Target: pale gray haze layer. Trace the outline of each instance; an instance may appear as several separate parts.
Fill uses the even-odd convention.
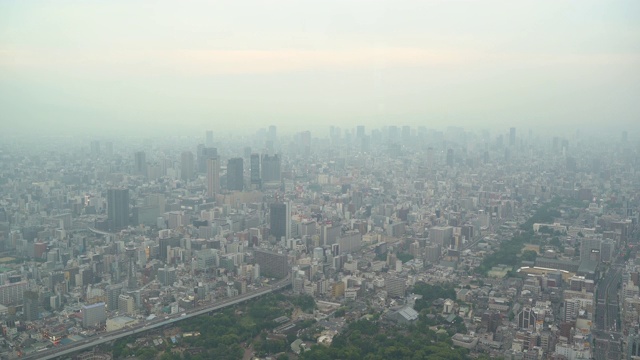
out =
[[[251,130],[273,124],[284,130],[356,125],[379,126],[389,124],[435,127],[451,125],[470,127],[550,127],[567,129],[590,126],[632,130],[640,121],[640,1],[401,1],[350,0],[146,1],[35,1],[1,0],[0,5],[0,121],[4,132],[32,131],[86,133],[136,131],[185,133],[210,129],[229,131]]]

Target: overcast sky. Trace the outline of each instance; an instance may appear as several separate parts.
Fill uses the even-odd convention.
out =
[[[273,124],[285,130],[334,125],[345,127],[366,124],[368,128],[390,124],[443,128],[449,125],[480,128],[515,126],[519,128],[592,126],[637,129],[640,122],[640,1],[538,1],[433,1],[317,0],[149,1],[137,0],[79,1],[38,1],[0,0],[0,121],[3,129],[95,132],[150,129],[180,133],[203,129],[226,130],[245,129],[250,131]]]

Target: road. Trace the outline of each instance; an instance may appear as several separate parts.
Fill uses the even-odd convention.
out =
[[[101,333],[96,339],[96,336],[66,345],[28,354],[20,359],[37,359],[42,360],[51,359],[67,355],[127,336],[138,334],[180,321],[221,309],[230,306],[276,291],[280,290],[291,284],[289,276],[269,286],[264,287],[233,298],[227,299],[217,303],[205,305],[186,311],[184,315],[178,314],[157,318],[150,322],[142,323],[135,326],[107,333]]]

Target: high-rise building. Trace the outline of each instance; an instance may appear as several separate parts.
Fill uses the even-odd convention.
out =
[[[363,125],[358,125],[356,128],[356,137],[359,138],[363,138],[365,135],[365,126]]]
[[[219,176],[220,166],[218,158],[210,158],[206,160],[207,168],[207,196],[212,199],[219,192],[220,186],[220,180]]]
[[[281,180],[281,160],[279,155],[270,156],[267,154],[262,155],[261,170],[261,179],[263,184],[271,183],[275,183],[279,184]]]
[[[118,310],[118,299],[122,291],[123,287],[120,283],[115,285],[110,285],[106,287],[106,306],[109,311],[114,311]]]
[[[531,308],[526,307],[519,312],[517,317],[518,321],[518,326],[520,329],[527,330],[532,329],[530,330],[535,330],[536,322],[537,317],[535,313]]]
[[[446,155],[446,162],[447,166],[453,166],[454,164],[454,153],[453,149],[448,149]]]
[[[227,189],[233,191],[242,191],[244,187],[243,166],[243,158],[233,158],[228,160],[227,167]]]
[[[126,253],[128,271],[128,275],[127,288],[130,290],[136,289],[138,287],[137,280],[137,271],[135,267],[136,259],[137,248],[133,244],[129,244],[125,249]]]
[[[443,248],[449,248],[452,242],[453,234],[453,227],[449,226],[443,227],[433,227],[429,229],[429,238],[432,243],[438,245]]]
[[[290,270],[287,255],[285,254],[275,253],[265,249],[255,248],[254,251],[254,255],[255,263],[259,265],[260,268],[260,272],[263,276],[277,278],[282,278],[286,277]]]
[[[33,291],[25,291],[23,295],[24,297],[23,311],[26,321],[34,321],[38,319],[39,315],[39,296],[37,292]]]
[[[4,285],[0,285],[0,304],[5,305],[11,305],[19,303],[23,300],[24,293],[27,289],[27,281],[21,281],[14,283],[9,283]]]
[[[111,230],[120,230],[129,226],[129,189],[109,189],[107,193],[107,212]]]
[[[147,174],[147,167],[146,156],[145,152],[141,151],[139,151],[134,153],[134,173],[135,175],[146,176]]]
[[[213,145],[213,131],[211,130],[207,130],[206,132],[205,145],[208,147],[212,147]]]
[[[211,147],[206,147],[203,145],[199,145],[198,148],[197,158],[198,164],[198,171],[201,173],[206,173],[207,169],[206,164],[208,159],[218,158],[217,148]]]
[[[516,129],[515,127],[511,127],[510,129],[509,138],[509,145],[511,146],[515,146],[516,142]]]
[[[260,155],[256,153],[251,154],[250,161],[250,182],[252,187],[261,188],[261,178],[260,159]]]
[[[82,307],[82,316],[83,314],[82,324],[84,328],[92,327],[96,327],[105,322],[107,318],[106,313],[105,306],[104,302],[94,304],[85,306]]]
[[[181,154],[181,179],[186,181],[188,180],[192,180],[194,176],[195,170],[195,162],[193,153],[186,151]]]
[[[125,294],[120,294],[118,298],[118,311],[121,313],[128,314],[126,315],[131,315],[135,313],[135,300],[132,296]]]
[[[274,236],[278,242],[283,237],[288,240],[291,236],[291,229],[290,222],[291,224],[290,213],[290,207],[289,203],[271,203],[270,206],[270,234]]]
[[[406,281],[404,278],[393,276],[389,276],[385,278],[385,289],[389,297],[399,297],[401,298],[405,296],[406,288]]]
[[[164,267],[166,268],[162,268],[158,269],[158,273],[157,277],[159,282],[164,286],[172,286],[173,284],[176,280],[176,269],[172,267],[170,268]]]

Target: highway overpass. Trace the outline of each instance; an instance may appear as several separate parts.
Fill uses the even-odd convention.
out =
[[[92,348],[98,345],[119,339],[124,337],[138,334],[164,326],[173,324],[177,322],[224,308],[230,306],[280,290],[290,285],[290,278],[288,277],[275,283],[233,298],[226,299],[217,303],[210,304],[189,310],[181,314],[176,314],[165,317],[160,317],[148,322],[144,322],[131,327],[107,333],[102,334],[63,346],[58,346],[41,351],[30,353],[25,355],[20,359],[36,359],[43,360],[66,356],[76,352]]]

